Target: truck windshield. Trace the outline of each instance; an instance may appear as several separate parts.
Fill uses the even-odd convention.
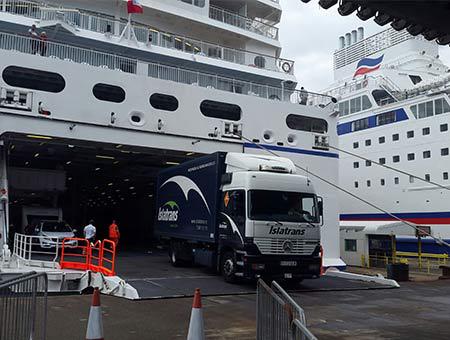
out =
[[[292,192],[257,190],[249,190],[249,218],[252,220],[273,221],[290,222],[300,222],[319,223],[319,217],[317,205],[317,197],[313,194]]]

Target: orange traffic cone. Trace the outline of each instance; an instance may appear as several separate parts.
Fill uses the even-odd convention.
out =
[[[205,340],[204,324],[203,317],[201,300],[201,296],[200,289],[197,288],[195,292],[192,309],[187,340]]]
[[[86,335],[86,340],[104,340],[103,332],[103,328],[102,315],[100,303],[100,293],[98,288],[95,288],[92,300],[92,303],[90,311]]]

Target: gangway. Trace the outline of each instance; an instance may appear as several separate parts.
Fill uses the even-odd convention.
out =
[[[17,234],[14,237],[14,246],[10,259],[0,261],[0,278],[7,279],[33,271],[38,273],[45,272],[48,277],[48,289],[50,293],[73,292],[80,293],[90,287],[98,287],[102,293],[133,299],[137,298],[138,294],[136,290],[115,274],[115,243],[109,240],[100,241],[91,245],[87,240],[79,238],[70,238],[62,239],[55,237]],[[43,241],[47,243],[51,242],[54,246],[42,249],[41,245]]]

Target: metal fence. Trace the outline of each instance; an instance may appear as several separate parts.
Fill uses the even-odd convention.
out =
[[[25,235],[16,233],[14,237],[13,258],[15,260],[18,267],[27,266],[36,266],[46,268],[59,268],[58,260],[60,247],[61,249],[62,241],[56,237]]]
[[[0,281],[0,340],[46,340],[47,309],[47,299],[48,283],[46,274],[32,272],[6,281]]]
[[[304,310],[285,292],[281,286],[274,281],[272,283],[272,287],[269,287],[264,281],[260,279],[257,285],[257,340],[313,340],[317,339],[307,328]]]
[[[260,21],[245,17],[238,14],[219,7],[210,6],[209,15],[210,18],[245,30],[267,37],[273,39],[278,39],[278,28],[264,23]]]

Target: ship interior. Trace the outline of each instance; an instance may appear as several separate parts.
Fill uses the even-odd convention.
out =
[[[121,237],[121,245],[126,248],[147,247],[154,245],[153,226],[155,215],[156,183],[158,171],[199,156],[199,154],[157,149],[149,149],[112,144],[102,144],[85,141],[52,138],[47,136],[10,134],[3,137],[7,147],[7,163],[10,203],[10,221],[16,232],[27,232],[22,212],[24,207],[50,208],[62,210],[63,221],[69,224],[72,228],[77,230],[77,237],[83,237],[83,229],[92,219],[97,229],[97,239],[108,238],[108,227],[114,218],[119,226]]]

